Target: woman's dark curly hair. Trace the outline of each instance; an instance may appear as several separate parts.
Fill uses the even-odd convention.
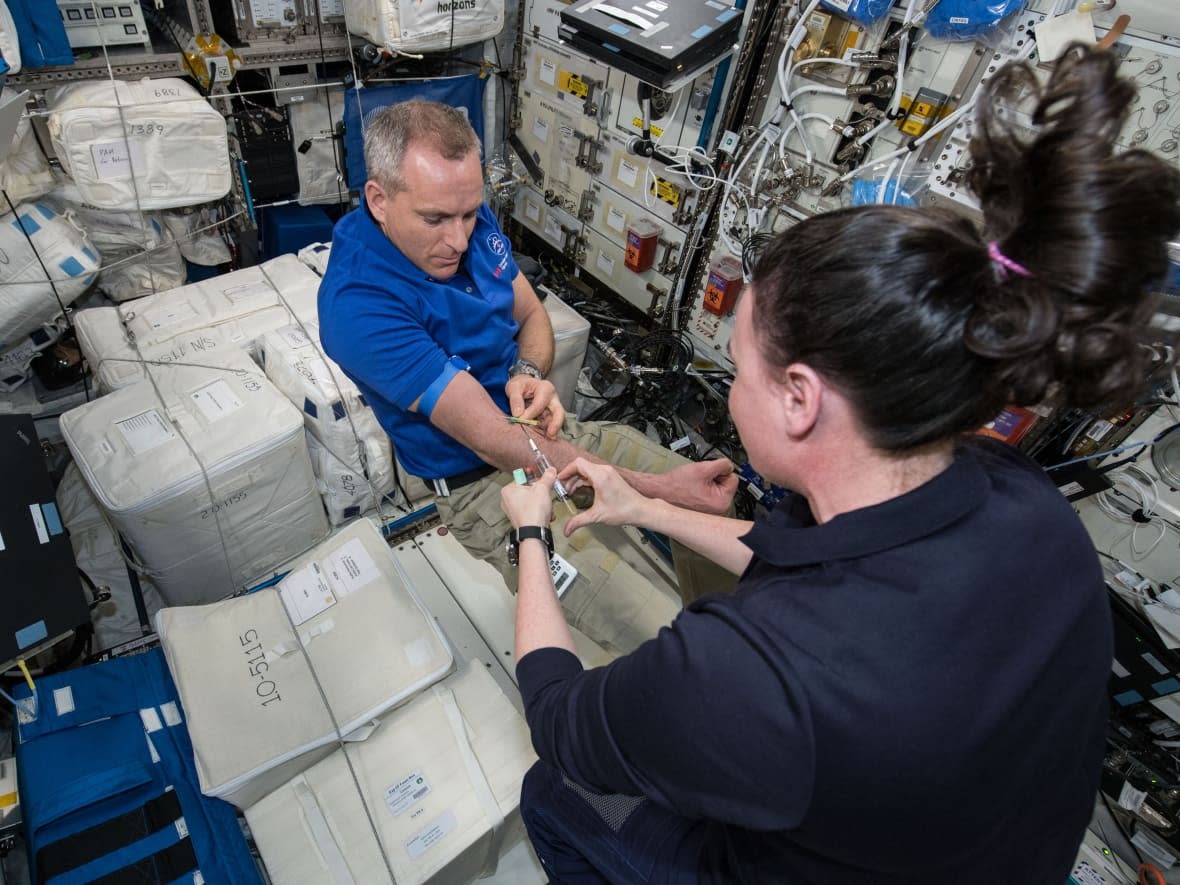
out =
[[[812,217],[777,236],[759,257],[753,273],[755,324],[764,354],[773,365],[808,363],[849,398],[874,445],[898,451],[976,429],[994,417],[1006,403],[1035,404],[1058,382],[1062,398],[1075,406],[1127,402],[1143,383],[1145,354],[1138,339],[1152,312],[1150,287],[1167,273],[1167,241],[1180,230],[1180,172],[1143,150],[1114,153],[1114,143],[1136,90],[1118,76],[1112,55],[1075,46],[1060,60],[1044,86],[1027,65],[1009,65],[988,82],[979,107],[968,183],[979,198],[985,222],[982,234],[966,219],[939,211],[892,206],[861,206]],[[1034,135],[1023,135],[1001,111],[1003,97],[1032,92]],[[987,243],[1029,272],[1027,277],[1007,269],[990,256]]]

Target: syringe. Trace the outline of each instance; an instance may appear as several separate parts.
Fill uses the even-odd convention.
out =
[[[535,462],[540,473],[541,473],[553,466],[531,437],[527,439],[534,456]],[[571,515],[576,515],[577,510],[560,480],[555,479],[553,489],[557,496],[567,508]]]

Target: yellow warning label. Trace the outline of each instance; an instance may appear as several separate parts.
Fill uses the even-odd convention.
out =
[[[678,207],[681,197],[681,192],[679,187],[666,180],[656,176],[649,190],[649,192],[655,195],[659,199],[674,207]]]
[[[580,98],[585,98],[589,93],[589,86],[581,79],[579,75],[566,71],[560,71],[558,79],[559,86],[562,91],[568,92]]]
[[[650,130],[652,137],[658,139],[663,135],[663,129],[653,123]],[[633,118],[632,124],[637,130],[642,131],[643,125],[642,118],[637,116]]]

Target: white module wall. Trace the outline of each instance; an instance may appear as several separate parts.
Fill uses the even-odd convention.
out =
[[[722,202],[706,265],[726,256],[740,257],[743,245],[753,234],[778,232],[810,215],[857,203],[912,199],[922,205],[947,205],[972,217],[976,202],[963,190],[973,99],[982,83],[1009,60],[1038,59],[1038,34],[1049,14],[1071,4],[1036,0],[980,40],[935,39],[923,27],[903,28],[909,3],[897,3],[883,20],[860,25],[822,7],[800,20],[799,31],[783,27],[764,54],[753,99],[736,138]],[[1151,27],[1160,27],[1161,3],[1143,0],[1130,13],[1142,21],[1112,48],[1123,60],[1124,74],[1139,83],[1140,95],[1119,141],[1124,147],[1143,147],[1175,162],[1180,161],[1180,53],[1171,37],[1148,39]],[[691,309],[685,326],[699,352],[728,367],[726,348],[732,327],[732,310],[719,316],[704,309],[705,273],[684,282]],[[1100,38],[1113,20],[1113,13],[1095,13],[1090,32]],[[791,33],[798,34],[795,53],[782,52]],[[782,111],[784,94],[799,120]],[[899,32],[911,34],[901,54]],[[885,119],[896,102],[898,120]]]
[[[544,173],[544,182],[519,189],[512,211],[513,218],[566,257],[580,274],[587,274],[637,308],[655,315],[664,309],[683,250],[687,223],[697,206],[697,194],[678,173],[635,152],[633,142],[642,136],[643,128],[635,78],[586,57],[555,40],[560,4],[537,3],[526,5],[522,44],[524,73],[514,117],[515,134]],[[714,77],[711,71],[673,92],[656,91],[652,100],[651,137],[661,149],[671,152],[696,145]],[[652,267],[636,272],[625,265],[627,229],[643,219],[660,229]]]

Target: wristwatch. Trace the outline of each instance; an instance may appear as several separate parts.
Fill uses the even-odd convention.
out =
[[[539,366],[534,362],[525,358],[518,358],[509,371],[510,378],[520,374],[526,374],[538,380],[543,380],[544,376]]]
[[[521,541],[531,538],[543,541],[547,548],[548,556],[552,558],[554,551],[553,537],[548,527],[534,526],[523,526],[510,530],[507,537],[507,547],[506,551],[508,563],[512,566],[517,566],[519,562],[519,545]]]

